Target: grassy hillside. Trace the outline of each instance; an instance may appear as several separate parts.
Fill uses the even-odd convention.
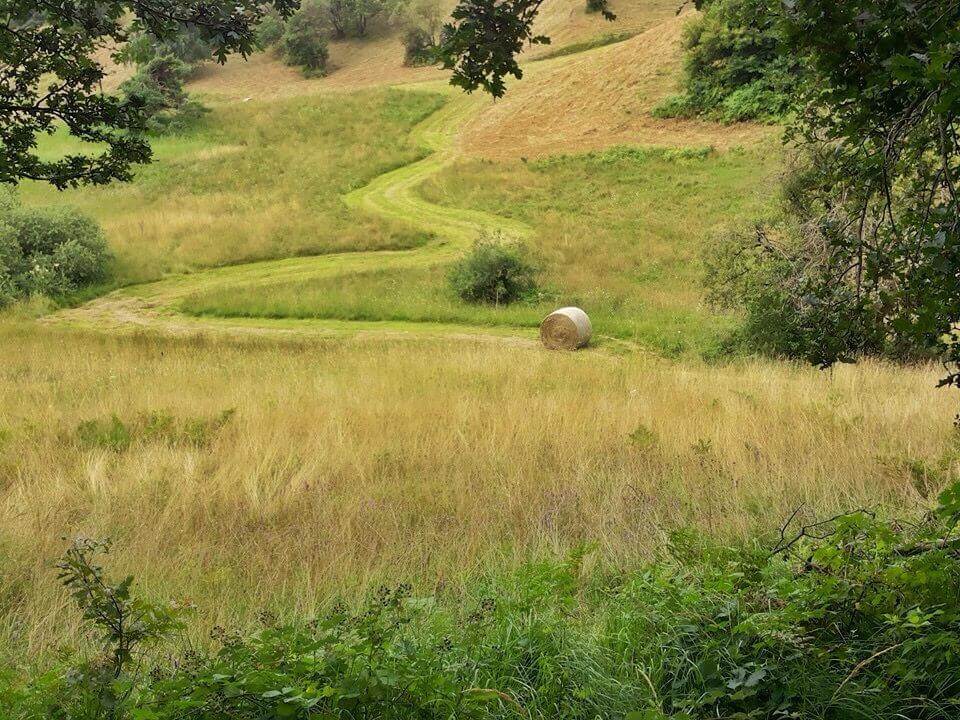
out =
[[[699,287],[700,253],[718,227],[752,218],[768,201],[763,192],[777,168],[777,152],[773,149],[714,154],[707,149],[670,151],[616,148],[609,151],[531,163],[463,162],[430,179],[421,190],[427,200],[451,208],[474,208],[535,227],[534,245],[544,269],[545,299],[506,308],[476,307],[459,302],[447,287],[442,269],[371,271],[347,278],[321,278],[261,285],[239,294],[229,287],[190,296],[183,305],[188,312],[229,317],[318,318],[535,326],[557,305],[574,304],[589,308],[598,333],[633,340],[660,352],[711,351],[729,329],[731,320],[714,315],[703,303]]]
[[[927,623],[957,622],[955,616],[915,614],[909,594],[871,607],[885,633],[849,631],[865,591],[898,595],[877,580],[896,549],[889,516],[921,517],[960,468],[955,398],[934,388],[941,368],[865,362],[824,371],[777,360],[721,355],[721,342],[739,320],[708,308],[699,276],[703,251],[715,234],[767,211],[784,157],[775,128],[653,118],[649,108],[675,88],[684,17],[675,17],[677,0],[610,0],[620,25],[584,13],[584,0],[550,0],[538,28],[556,39],[501,102],[450,92],[438,70],[402,68],[397,33],[376,26],[368,40],[331,43],[331,77],[307,80],[268,54],[203,70],[190,86],[213,110],[192,132],[155,140],[157,160],[128,184],[59,193],[32,183],[21,188],[26,203],[73,204],[102,223],[116,257],[116,289],[56,312],[38,299],[0,317],[0,716],[19,701],[21,678],[38,676],[38,711],[15,720],[50,718],[50,697],[70,699],[77,657],[104,658],[52,567],[74,535],[113,539],[108,572],[137,576],[137,593],[192,608],[182,638],[158,651],[168,675],[205,690],[235,676],[217,671],[206,685],[192,673],[207,650],[246,652],[238,633],[267,625],[252,642],[277,656],[248,663],[254,677],[285,653],[302,670],[307,655],[275,630],[277,618],[324,631],[339,600],[351,611],[373,595],[380,610],[349,620],[336,652],[363,644],[353,669],[369,681],[375,654],[422,680],[403,652],[455,666],[467,694],[490,694],[490,717],[678,719],[740,716],[717,711],[716,697],[768,693],[779,715],[778,660],[789,661],[792,693],[807,699],[811,656],[823,670],[817,688],[828,712],[843,712],[883,685],[887,662],[898,675],[933,647],[939,640],[912,645]],[[447,269],[484,230],[524,238],[543,267],[540,296],[505,308],[465,304],[447,287]],[[879,511],[873,547],[851,521],[844,553],[824,542],[833,575],[751,543],[791,518],[797,526],[856,507]],[[585,307],[597,331],[590,347],[575,353],[548,352],[535,338],[542,316],[566,303]],[[410,582],[401,595],[440,613],[423,625],[398,621],[376,586]],[[912,572],[942,547],[909,545],[900,583],[944,593],[940,575]],[[383,653],[361,633],[381,620],[406,638]],[[247,693],[258,719],[294,685]],[[863,587],[849,585],[843,553],[867,565]],[[828,593],[845,594],[840,623],[818,605]],[[42,147],[51,156],[72,149],[60,133]],[[304,693],[327,693],[310,665]],[[811,603],[807,626],[795,614],[798,592]],[[143,720],[155,717],[152,698],[139,698]],[[611,45],[596,40],[611,31],[631,36]],[[431,700],[416,717],[441,716]],[[819,622],[827,630],[814,642],[808,629]],[[470,659],[449,652],[462,639]],[[670,705],[687,691],[691,704]]]
[[[142,282],[170,272],[182,272],[200,267],[347,250],[390,249],[420,245],[427,237],[412,229],[348,210],[339,197],[385,171],[420,159],[427,151],[408,140],[411,128],[443,103],[441,95],[380,90],[341,96],[318,96],[266,103],[240,103],[217,106],[196,131],[155,141],[156,162],[139,170],[133,183],[58,193],[45,185],[25,184],[21,194],[30,203],[63,203],[75,206],[102,222],[117,259],[116,276],[119,283]],[[71,150],[72,144],[67,136],[56,136],[44,148],[51,155]]]

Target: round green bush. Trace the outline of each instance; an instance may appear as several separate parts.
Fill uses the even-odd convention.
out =
[[[538,269],[532,261],[526,248],[520,242],[507,240],[500,233],[479,238],[469,253],[452,266],[449,275],[450,288],[464,301],[475,303],[507,304],[531,297],[537,290],[536,276]]]
[[[3,214],[0,224],[0,305],[31,295],[63,296],[84,286],[106,279],[110,255],[102,232],[95,222],[74,210],[62,208],[17,208]]]

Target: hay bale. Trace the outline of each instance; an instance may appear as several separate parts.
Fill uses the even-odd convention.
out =
[[[553,312],[542,321],[540,328],[540,336],[545,347],[552,349],[576,350],[587,345],[592,335],[592,325],[590,319],[582,309],[574,307],[566,307]]]

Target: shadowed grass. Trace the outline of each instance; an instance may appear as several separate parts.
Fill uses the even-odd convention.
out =
[[[572,55],[624,41],[633,37],[640,31],[617,33],[605,33],[594,38],[562,46],[538,56],[533,61],[542,61]]]

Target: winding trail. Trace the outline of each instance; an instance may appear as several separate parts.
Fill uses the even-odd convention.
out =
[[[206,331],[329,335],[374,334],[459,335],[501,338],[522,342],[533,337],[532,329],[432,323],[351,321],[320,319],[224,318],[191,316],[180,311],[183,299],[200,292],[228,289],[242,292],[247,288],[302,280],[336,277],[374,270],[428,267],[447,262],[463,252],[482,230],[501,230],[520,238],[528,237],[533,229],[520,222],[479,211],[445,207],[428,202],[416,192],[417,187],[456,160],[458,129],[470,114],[476,99],[451,93],[451,100],[412,130],[411,140],[433,152],[422,160],[384,174],[342,198],[348,207],[411,224],[436,238],[420,248],[398,251],[360,251],[266,261],[203,270],[119,289],[80,306],[57,312],[45,317],[44,322],[116,331],[149,329],[178,334]]]

